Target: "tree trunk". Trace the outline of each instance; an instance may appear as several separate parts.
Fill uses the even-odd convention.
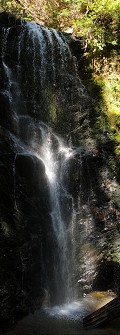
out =
[[[95,327],[102,324],[107,323],[120,316],[120,296],[118,296],[118,297],[114,299],[105,305],[89,315],[83,319],[83,323],[85,327]]]

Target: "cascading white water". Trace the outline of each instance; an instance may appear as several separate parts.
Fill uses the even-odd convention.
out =
[[[45,166],[45,170],[49,181],[50,192],[51,206],[51,215],[53,227],[57,241],[58,250],[59,252],[60,260],[58,264],[54,264],[54,270],[55,274],[56,286],[58,286],[58,293],[59,291],[58,273],[59,271],[64,287],[64,300],[67,301],[71,300],[72,296],[70,295],[72,294],[70,285],[70,277],[69,258],[68,260],[69,255],[68,244],[67,229],[66,224],[62,216],[61,199],[63,196],[65,201],[71,196],[67,193],[62,181],[66,162],[72,155],[72,149],[68,147],[65,147],[59,137],[53,134],[52,130],[44,124],[40,124],[39,129],[40,127],[42,139],[42,144],[39,149],[39,142],[37,145],[37,151],[36,156],[42,160]],[[57,150],[54,150],[53,137],[57,144]],[[63,155],[62,160],[62,164],[59,164],[59,156],[62,154]],[[35,151],[35,143],[32,143],[34,148]]]
[[[78,257],[78,245],[83,245],[84,235],[82,239],[81,226],[83,231],[83,235],[87,234],[86,230],[87,224],[91,223],[91,218],[86,211],[83,219],[81,216],[81,197],[82,191],[78,185],[78,193],[76,202],[69,186],[70,170],[69,161],[75,161],[75,156],[79,154],[79,166],[77,174],[82,172],[82,164],[81,151],[76,148],[72,149],[71,145],[65,144],[61,138],[55,134],[51,127],[44,122],[48,119],[48,123],[55,123],[58,116],[62,127],[63,109],[66,108],[66,126],[68,126],[68,117],[70,117],[70,108],[75,108],[76,100],[80,101],[84,88],[76,72],[76,62],[74,61],[64,36],[53,29],[41,27],[34,23],[26,23],[23,27],[22,31],[18,38],[17,59],[17,64],[11,69],[6,60],[7,39],[10,33],[10,29],[4,30],[3,57],[3,64],[6,80],[6,88],[11,114],[12,131],[11,138],[16,143],[17,153],[15,157],[21,153],[34,157],[43,162],[47,178],[49,182],[50,206],[50,214],[52,222],[52,229],[55,241],[55,247],[53,244],[53,275],[55,283],[57,295],[56,299],[57,303],[62,301],[66,302],[70,301],[76,297],[76,293],[77,282],[82,269],[82,276],[84,271],[81,265],[86,256],[82,254],[82,262]],[[27,38],[26,54],[24,56],[24,44]],[[24,65],[24,73],[22,73],[21,65],[23,61]],[[15,208],[19,211],[17,205],[15,200]],[[72,120],[69,125],[72,127]],[[77,268],[79,263],[81,268]],[[63,296],[62,300],[59,296]]]
[[[74,151],[70,147],[66,147],[63,143],[61,139],[53,133],[52,129],[46,125],[42,123],[35,123],[30,117],[26,116],[19,116],[19,133],[20,139],[18,142],[20,148],[24,153],[32,155],[36,157],[41,160],[44,164],[46,173],[49,183],[50,196],[51,210],[51,216],[52,220],[53,228],[57,242],[58,251],[59,255],[59,260],[57,265],[57,258],[54,267],[54,279],[56,282],[57,292],[59,292],[59,282],[58,277],[60,276],[63,285],[64,295],[64,301],[67,302],[71,300],[73,296],[73,292],[71,286],[70,260],[69,259],[71,251],[68,248],[68,238],[71,239],[72,237],[71,232],[72,234],[71,225],[68,234],[66,223],[62,215],[62,211],[61,198],[66,204],[69,203],[69,215],[72,221],[72,197],[67,191],[64,185],[64,177],[67,172],[67,161],[74,155]],[[57,148],[54,151],[54,141],[56,141]]]
[[[16,145],[18,145],[18,151],[17,155],[22,152],[28,155],[32,155],[43,161],[47,177],[49,181],[49,185],[51,205],[51,216],[54,232],[56,237],[59,256],[59,260],[55,260],[53,277],[56,282],[57,292],[59,292],[59,275],[62,282],[64,293],[64,301],[69,301],[72,297],[72,293],[70,279],[70,266],[68,244],[66,222],[65,224],[64,219],[62,216],[61,199],[62,197],[66,203],[68,198],[72,198],[67,192],[63,184],[63,176],[66,171],[65,169],[66,163],[72,155],[72,149],[65,146],[60,138],[53,133],[51,128],[41,122],[37,122],[29,116],[17,112],[17,105],[18,101],[17,92],[21,93],[17,78],[19,78],[19,73],[15,76],[5,63],[3,58],[3,64],[6,76],[9,102],[11,110],[15,110],[17,122],[17,129],[15,126],[14,131],[16,136],[12,135],[13,140],[16,141]],[[40,66],[39,73],[41,86],[46,77],[45,70],[46,72],[45,63],[46,41],[44,37],[44,32],[48,37],[49,44],[52,44],[52,35],[54,34],[60,48],[60,54],[62,58],[62,66],[64,66],[64,60],[62,55],[63,47],[67,50],[65,44],[54,29],[51,31],[46,28],[40,28],[33,24],[27,24],[28,35],[33,44],[33,57],[32,64],[34,72],[34,83],[36,86],[36,70],[35,66],[36,54],[36,42],[39,42],[40,48]],[[20,65],[21,47],[22,49],[22,43],[19,39],[18,57],[18,61]],[[9,30],[4,35],[4,49],[6,49]],[[55,72],[54,68],[53,51],[52,54],[52,70],[54,74],[54,80],[55,78]],[[16,200],[15,198],[15,211],[19,212]],[[54,150],[54,142],[56,142],[56,150]],[[33,100],[34,98],[34,91],[33,93]],[[35,107],[35,101],[34,103],[34,109]]]

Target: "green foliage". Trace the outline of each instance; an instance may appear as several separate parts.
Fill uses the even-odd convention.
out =
[[[72,23],[75,28],[76,33],[81,36],[86,40],[86,48],[89,54],[89,48],[92,53],[94,57],[100,57],[108,53],[112,48],[117,48],[119,41],[119,29],[120,7],[120,2],[117,0],[112,1],[110,0],[98,0],[94,1],[81,1],[81,10],[84,3],[84,13],[82,9],[80,12],[80,16],[75,19],[73,17]]]
[[[39,21],[43,20],[46,25],[59,29],[65,30],[72,26],[74,34],[84,37],[86,50],[86,54],[89,58],[91,54],[93,57],[100,57],[104,54],[105,55],[113,49],[118,50],[119,44],[120,13],[120,0],[112,0],[71,0],[40,0],[38,5],[38,1],[34,0],[30,1],[16,0],[8,1],[10,0],[1,0],[1,5],[4,9],[15,13],[22,16],[23,18],[34,19],[35,21]]]
[[[106,155],[107,163],[111,171],[119,171],[120,153],[120,101],[119,97],[120,87],[120,80],[117,72],[111,72],[107,71],[100,75],[93,74],[91,81],[88,82],[88,87],[90,95],[93,97],[94,105],[93,114],[91,119],[92,123],[91,128],[92,126],[93,135],[97,141],[104,141],[104,148],[106,151]],[[113,150],[113,157],[110,155]],[[97,91],[96,89],[97,86]]]
[[[119,97],[120,87],[120,78],[119,78],[117,73],[107,74],[106,77],[102,80],[104,80],[104,90],[102,91],[103,95],[103,99],[106,105],[106,113],[109,119],[109,121],[111,125],[111,129],[113,134],[116,141],[117,146],[116,150],[117,149],[116,153],[120,156],[120,146],[119,148],[120,140],[120,101]]]

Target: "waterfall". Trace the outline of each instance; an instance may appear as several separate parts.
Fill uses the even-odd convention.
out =
[[[24,192],[19,190],[17,178],[17,174],[19,169],[18,165],[21,158],[29,157],[32,158],[31,164],[36,164],[36,159],[43,163],[47,180],[49,185],[50,207],[50,214],[52,226],[51,229],[53,235],[52,250],[53,265],[51,277],[54,284],[56,296],[54,300],[59,303],[63,301],[68,302],[73,298],[73,294],[70,268],[72,265],[71,257],[72,253],[71,230],[70,221],[72,221],[72,197],[64,184],[64,179],[67,172],[67,163],[73,155],[73,151],[71,147],[64,144],[62,139],[54,133],[51,127],[44,122],[44,113],[43,116],[43,121],[40,122],[38,112],[43,107],[43,112],[49,115],[53,113],[52,118],[56,118],[55,111],[57,103],[53,91],[58,84],[59,77],[62,76],[67,67],[68,57],[71,61],[72,57],[66,42],[58,32],[53,29],[49,29],[44,27],[40,27],[34,23],[26,23],[23,27],[22,31],[18,38],[17,51],[17,58],[15,68],[12,68],[10,62],[7,61],[8,36],[12,33],[12,28],[4,30],[3,35],[3,57],[2,59],[5,77],[6,87],[5,93],[9,103],[10,115],[10,136],[17,150],[13,167],[14,177],[14,214],[21,225],[22,216],[25,217],[24,210],[25,205],[21,203],[19,192]],[[45,259],[42,243],[41,245],[41,268],[45,276]],[[21,62],[25,63],[25,72],[31,72],[31,77],[27,78],[26,73],[22,74]],[[20,249],[20,257],[22,261],[22,269],[24,262],[24,247]],[[45,280],[48,291],[50,290],[49,278]],[[22,291],[24,286],[24,268],[22,274]],[[27,37],[27,41],[26,52],[24,57],[24,44]],[[59,63],[57,73],[56,66],[56,52]],[[29,114],[29,104],[31,104],[31,111]],[[29,87],[31,92],[31,98],[29,95]],[[29,83],[29,79],[32,80],[33,82]],[[49,110],[50,106],[53,111]],[[66,211],[66,215],[62,213]]]
[[[30,117],[26,115],[19,115],[18,127],[19,131],[19,137],[12,136],[13,140],[18,144],[18,151],[15,157],[19,157],[21,153],[28,156],[33,157],[34,162],[34,157],[43,162],[45,168],[45,172],[48,180],[49,185],[50,203],[50,213],[52,224],[52,229],[56,246],[54,251],[54,245],[53,248],[53,254],[55,252],[53,263],[53,274],[54,283],[56,287],[56,302],[63,301],[68,302],[72,300],[74,294],[73,293],[71,278],[71,274],[70,267],[72,266],[71,255],[72,250],[69,249],[71,243],[72,233],[71,227],[70,223],[72,222],[72,195],[68,193],[68,192],[64,183],[64,178],[67,172],[67,163],[74,154],[74,152],[71,147],[67,147],[59,137],[55,134],[54,134],[52,129],[45,124],[41,122],[36,122]],[[17,208],[17,217],[19,213],[19,203],[17,206],[16,197],[15,198],[15,211]],[[67,214],[69,218],[69,226],[70,224],[69,231],[66,222],[67,219],[68,221]],[[47,283],[47,287],[49,287],[49,283]],[[66,216],[64,213],[66,210]],[[41,263],[44,263],[43,259]]]
[[[48,292],[51,304],[58,304],[70,302],[84,293],[84,288],[87,284],[90,290],[96,271],[96,255],[94,256],[94,226],[91,202],[94,208],[95,197],[94,192],[94,175],[91,183],[89,162],[94,156],[94,152],[88,150],[81,144],[84,131],[89,135],[89,123],[86,117],[88,102],[85,90],[77,71],[76,59],[72,55],[65,35],[55,30],[40,26],[34,23],[23,22],[16,33],[15,40],[13,38],[13,27],[3,29],[3,40],[2,61],[4,76],[4,89],[2,93],[6,103],[6,114],[3,123],[7,130],[11,145],[14,149],[13,170],[13,184],[14,192],[13,203],[14,219],[16,230],[21,231],[20,240],[19,260],[22,271],[21,281],[22,293],[26,291],[32,292],[34,300],[39,294],[40,288]]]
[[[113,169],[118,169],[113,151],[116,147],[108,125],[106,115],[103,124],[104,131],[102,131],[102,112],[94,103],[85,88],[81,79],[80,70],[87,70],[83,59],[85,55],[82,53],[81,40],[50,28],[44,27],[32,22],[22,21],[2,12],[0,26],[1,41],[0,48],[0,106],[0,152],[2,158],[0,164],[0,188],[1,206],[0,211],[1,253],[0,262],[1,268],[0,289],[1,307],[0,311],[1,325],[11,324],[25,315],[30,315],[20,323],[13,333],[37,333],[45,334],[54,333],[67,334],[82,331],[83,317],[92,311],[90,310],[98,307],[99,293],[94,291],[104,291],[109,290],[108,295],[114,290],[113,297],[120,294],[120,255],[119,220],[120,216],[119,205],[120,189],[118,183],[118,174]],[[23,329],[26,322],[27,329]]]

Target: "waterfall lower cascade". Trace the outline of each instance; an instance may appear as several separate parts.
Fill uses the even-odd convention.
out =
[[[48,183],[50,207],[51,229],[53,236],[53,256],[53,270],[52,275],[56,291],[56,301],[69,301],[72,297],[71,279],[70,268],[71,262],[69,258],[69,248],[68,244],[70,243],[70,233],[67,232],[67,227],[62,212],[64,211],[68,212],[70,222],[72,219],[72,196],[68,193],[64,187],[63,180],[67,165],[67,162],[72,155],[73,155],[71,147],[65,147],[61,140],[53,133],[52,129],[45,124],[41,122],[35,123],[31,117],[25,116],[19,116],[19,133],[21,134],[19,146],[21,151],[17,153],[18,157],[20,154],[32,156],[33,160],[37,158],[40,161],[44,164],[45,172],[47,179]],[[26,129],[26,144],[24,144],[24,138],[22,138],[22,134],[25,134]],[[54,249],[54,242],[57,245]],[[56,144],[57,148],[53,149]],[[47,283],[47,287],[49,287],[49,283]]]
[[[2,67],[4,83],[3,82],[2,96],[4,108],[2,112],[0,133],[7,137],[4,146],[4,157],[9,173],[8,184],[9,194],[8,209],[4,212],[5,205],[2,209],[3,222],[10,222],[10,229],[4,227],[5,234],[13,241],[11,249],[11,265],[12,273],[10,277],[11,288],[15,281],[15,303],[20,312],[27,306],[27,312],[31,305],[36,309],[43,305],[54,306],[64,304],[65,308],[53,308],[51,312],[63,315],[67,312],[71,316],[71,308],[76,313],[79,305],[70,303],[77,300],[85,293],[91,291],[93,283],[97,275],[97,264],[102,247],[107,252],[106,243],[111,244],[111,236],[107,230],[113,219],[112,209],[113,204],[112,199],[109,206],[109,194],[99,187],[101,179],[108,178],[108,173],[105,175],[101,161],[97,155],[97,150],[93,139],[89,140],[89,118],[87,117],[89,106],[86,92],[78,74],[76,59],[72,54],[69,45],[70,37],[53,29],[37,25],[36,23],[22,22],[18,25],[2,28]],[[112,231],[113,240],[117,241],[116,233]],[[9,149],[9,154],[5,154],[6,142]],[[85,140],[84,147],[82,140],[85,131]],[[100,173],[96,173],[96,163]],[[117,251],[117,242],[113,248]],[[19,265],[14,269],[14,263]]]

